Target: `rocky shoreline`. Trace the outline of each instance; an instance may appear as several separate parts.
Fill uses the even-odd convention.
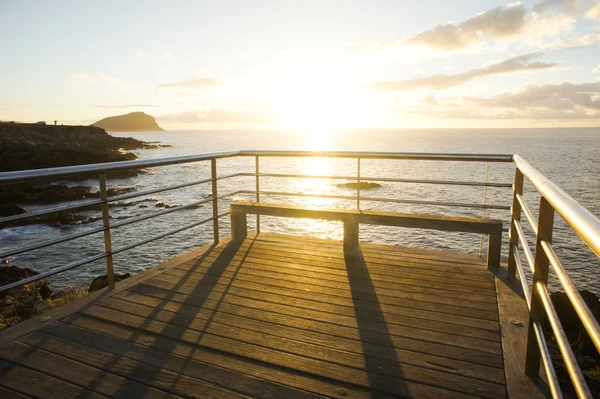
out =
[[[132,138],[116,137],[109,135],[101,128],[90,126],[53,126],[36,124],[0,123],[0,172],[67,166],[96,163],[134,160],[138,157],[130,151],[140,149],[151,149],[168,146],[157,143],[149,143]],[[89,186],[69,186],[64,184],[28,183],[0,186],[0,217],[10,216],[28,213],[28,205],[41,205],[69,201],[75,201],[99,197],[99,192]],[[88,223],[98,220],[98,216],[88,216],[80,213],[87,210],[99,210],[96,206],[94,209],[83,209],[77,212],[62,212],[48,217],[34,218],[19,222],[3,224],[0,228],[14,227],[29,224],[43,223],[55,226],[62,226],[77,223]],[[108,178],[125,178],[137,176],[145,171],[139,170],[128,170],[108,174]],[[109,188],[109,196],[123,194],[135,190]],[[98,177],[94,176],[77,176],[74,180],[84,180]]]
[[[0,293],[0,331],[35,316],[85,296],[92,292],[97,291],[109,285],[107,275],[95,277],[88,287],[72,287],[66,288],[54,294],[48,279],[43,279]],[[40,274],[38,272],[28,268],[20,268],[16,266],[0,266],[0,286],[1,286]],[[128,272],[124,274],[115,274],[116,281],[120,281],[131,276]]]

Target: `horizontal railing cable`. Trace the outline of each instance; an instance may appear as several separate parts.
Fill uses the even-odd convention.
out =
[[[590,398],[592,397],[582,372],[578,364],[557,314],[545,285],[538,282],[534,288],[538,291],[547,316],[566,367],[574,387],[579,397]]]
[[[512,220],[516,228],[519,239],[522,245],[523,251],[527,260],[529,266],[532,273],[534,272],[534,265],[535,263],[533,254],[527,242],[524,231],[523,230],[520,221],[516,220]]]
[[[582,297],[577,288],[567,273],[550,244],[545,241],[541,242],[542,247],[560,282],[576,312],[598,351],[600,352],[600,325]]]

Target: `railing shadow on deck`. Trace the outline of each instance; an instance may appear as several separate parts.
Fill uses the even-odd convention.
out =
[[[238,253],[242,243],[233,241],[226,244],[222,251],[218,254],[216,260],[212,262],[210,267],[199,280],[189,278],[196,273],[197,267],[203,263],[218,247],[214,243],[206,252],[199,257],[184,275],[180,277],[176,284],[169,291],[165,290],[166,294],[146,318],[143,324],[139,326],[140,332],[129,339],[134,342],[142,335],[147,335],[147,325],[157,320],[157,315],[161,312],[165,311],[164,306],[172,302],[173,297],[179,294],[179,288],[193,280],[195,286],[191,293],[187,293],[184,302],[179,302],[179,309],[195,307],[198,313],[206,309],[205,304],[210,301],[209,296],[213,292],[224,273]],[[161,322],[165,324],[164,329],[156,334],[170,339],[163,341],[159,348],[155,346],[156,340],[149,344],[149,347],[163,351],[172,352],[179,344],[178,338],[183,338],[184,334],[196,318],[185,312],[173,311],[173,316],[169,319]],[[201,346],[201,341],[209,327],[238,270],[244,260],[238,264],[230,281],[218,300],[217,304],[206,321],[204,326],[195,343]],[[156,369],[156,375],[146,374],[146,378],[151,381],[159,376],[160,369]],[[140,365],[143,364],[148,351],[143,351]],[[194,360],[189,357],[184,360],[183,367]],[[252,247],[252,243],[243,255],[243,260]]]

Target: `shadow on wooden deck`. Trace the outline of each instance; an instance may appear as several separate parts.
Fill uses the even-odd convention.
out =
[[[0,394],[7,392],[16,397],[157,397],[350,398],[399,397],[432,398],[505,398],[506,392],[494,278],[486,269],[485,263],[472,255],[361,243],[361,251],[351,254],[344,253],[341,242],[263,233],[237,244],[226,239],[216,246],[207,246],[174,259],[119,284],[114,291],[107,290],[49,313],[51,320],[34,319],[0,334]]]

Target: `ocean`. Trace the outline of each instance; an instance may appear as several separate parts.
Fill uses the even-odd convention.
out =
[[[519,154],[593,213],[600,215],[600,128],[559,128],[553,129],[440,129],[436,130],[404,129],[296,133],[281,131],[173,131],[145,133],[121,133],[113,135],[134,137],[149,142],[158,141],[173,147],[134,151],[140,159],[146,159],[244,149],[265,150],[313,150]],[[485,181],[486,163],[384,160],[362,160],[361,177]],[[212,241],[212,227],[209,223],[116,255],[114,261],[117,273],[138,273],[171,257]],[[361,226],[360,240],[372,242],[478,253],[480,248],[479,235],[375,226]],[[557,216],[553,240],[556,251],[578,287],[600,294],[600,261],[573,231]],[[362,196],[470,203],[482,203],[484,195],[484,187],[472,187],[382,182],[382,187],[360,192]],[[104,252],[102,233],[94,235],[9,258],[9,264],[43,271]],[[112,233],[114,249],[211,216],[210,203],[200,209],[184,210],[114,229]],[[210,177],[210,162],[202,162],[149,169],[145,174],[129,179],[110,180],[109,186],[143,190]],[[356,175],[357,162],[351,159],[295,158],[260,158],[261,172],[348,176]],[[210,183],[129,200],[136,205],[111,207],[111,217],[123,219],[161,210],[156,204],[178,205],[187,204],[209,196],[211,192]],[[0,251],[6,250],[99,227],[101,221],[87,224],[58,227],[35,225],[0,230]],[[321,221],[262,217],[261,231],[342,239],[342,228],[339,223]],[[354,190],[336,186],[344,181],[328,179],[296,179],[263,177],[260,190],[300,193],[354,195]],[[482,209],[475,209],[362,201],[360,208],[451,215],[482,216]],[[51,277],[54,291],[70,286],[86,286],[95,277],[105,273],[105,264],[103,260]],[[356,207],[356,201],[333,199],[264,196],[261,200],[278,203],[305,204],[327,207]],[[219,175],[254,171],[254,157],[217,160]],[[512,183],[514,176],[513,164],[490,163],[488,171],[490,182]],[[219,194],[242,190],[253,190],[256,184],[252,176],[219,181]],[[511,190],[507,188],[487,188],[487,204],[511,205]],[[525,184],[525,199],[536,215],[540,197],[530,184]],[[511,213],[506,210],[486,210],[486,217],[503,219],[507,228]],[[230,200],[253,200],[254,196],[238,195],[219,202],[221,212],[226,210]],[[225,217],[220,221],[221,235],[229,234],[229,221]],[[56,183],[97,186],[97,180]],[[533,232],[524,221],[533,251],[534,247]],[[557,281],[551,281],[550,289],[558,289]],[[502,242],[506,251],[508,239],[507,232]],[[30,211],[43,207],[29,206]]]

